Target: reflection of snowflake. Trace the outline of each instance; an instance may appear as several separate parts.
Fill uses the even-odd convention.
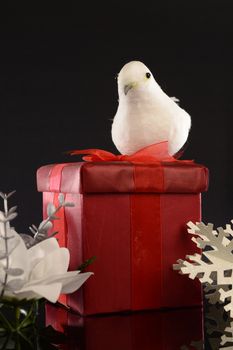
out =
[[[208,349],[215,350],[233,350],[233,322],[228,313],[225,312],[223,305],[217,304],[215,305],[205,304],[205,308],[204,329],[205,338],[197,342],[191,342],[189,346],[183,345],[179,350],[195,350],[193,349],[200,350]],[[228,347],[224,346],[228,345]]]
[[[220,347],[228,343],[232,344],[233,340],[232,336],[227,335],[233,332],[233,323],[231,318],[230,318],[228,313],[224,312],[223,305],[210,305],[206,314],[205,319],[205,331],[208,341],[210,347],[214,350],[233,350],[233,347]]]
[[[178,264],[174,264],[174,269],[179,271],[182,274],[188,274],[191,279],[198,278],[201,283],[205,283],[205,291],[208,292],[206,296],[212,304],[218,301],[223,302],[228,302],[224,307],[226,311],[230,311],[231,318],[233,315],[233,278],[232,274],[233,268],[233,231],[231,225],[226,225],[225,230],[221,227],[214,231],[212,224],[205,225],[204,223],[196,223],[188,222],[188,232],[197,237],[192,237],[192,241],[195,242],[198,248],[207,249],[200,254],[188,255],[185,260],[178,260]]]
[[[202,350],[204,349],[204,346],[202,341],[195,341],[194,343],[194,341],[190,344],[191,348],[191,349]],[[190,348],[186,346],[183,346],[179,349],[182,350],[190,350]]]
[[[226,327],[224,332],[228,334],[224,334],[221,338],[221,345],[225,345],[227,343],[233,343],[233,320],[230,325],[230,327]],[[226,348],[221,348],[224,349],[233,349],[233,347],[228,347]]]

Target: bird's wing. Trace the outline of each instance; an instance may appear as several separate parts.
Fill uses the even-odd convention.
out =
[[[180,101],[179,99],[173,96],[174,97],[170,97],[171,99],[172,100],[177,103],[181,102]]]
[[[187,140],[186,142],[178,152],[173,155],[173,156],[175,159],[179,159],[181,156],[182,158],[182,156],[184,152],[187,148],[189,144],[189,143]]]

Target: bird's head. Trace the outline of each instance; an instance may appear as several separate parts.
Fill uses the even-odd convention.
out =
[[[133,97],[139,93],[149,91],[154,89],[157,84],[151,72],[142,62],[138,61],[131,61],[123,66],[121,70],[118,75],[118,91],[119,97],[124,96]]]

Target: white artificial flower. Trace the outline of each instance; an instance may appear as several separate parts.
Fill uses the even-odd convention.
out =
[[[70,256],[68,248],[60,248],[56,238],[51,238],[47,239],[27,249],[23,240],[17,232],[12,228],[8,228],[8,237],[12,237],[8,240],[8,269],[6,265],[7,260],[4,256],[3,242],[1,243],[0,254],[0,280],[3,287],[4,279],[7,272],[7,280],[4,287],[4,293],[3,297],[11,297],[19,299],[36,299],[45,298],[51,302],[55,303],[58,299],[61,293],[71,293],[77,290],[92,274],[91,272],[83,273],[79,271],[68,271]],[[3,234],[3,224],[0,222],[0,234]]]

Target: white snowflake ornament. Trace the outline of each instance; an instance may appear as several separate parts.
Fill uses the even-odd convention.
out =
[[[216,230],[213,229],[213,224],[209,224],[188,222],[187,226],[189,227],[188,232],[189,234],[193,235],[192,240],[201,250],[200,254],[188,255],[186,256],[186,260],[179,259],[175,265],[173,265],[174,270],[179,270],[179,273],[188,275],[190,279],[198,278],[201,283],[205,284],[205,292],[207,292],[206,296],[210,303],[223,302],[228,302],[224,307],[225,310],[230,312],[230,316],[233,317],[233,228],[228,224],[225,229],[221,227]]]

